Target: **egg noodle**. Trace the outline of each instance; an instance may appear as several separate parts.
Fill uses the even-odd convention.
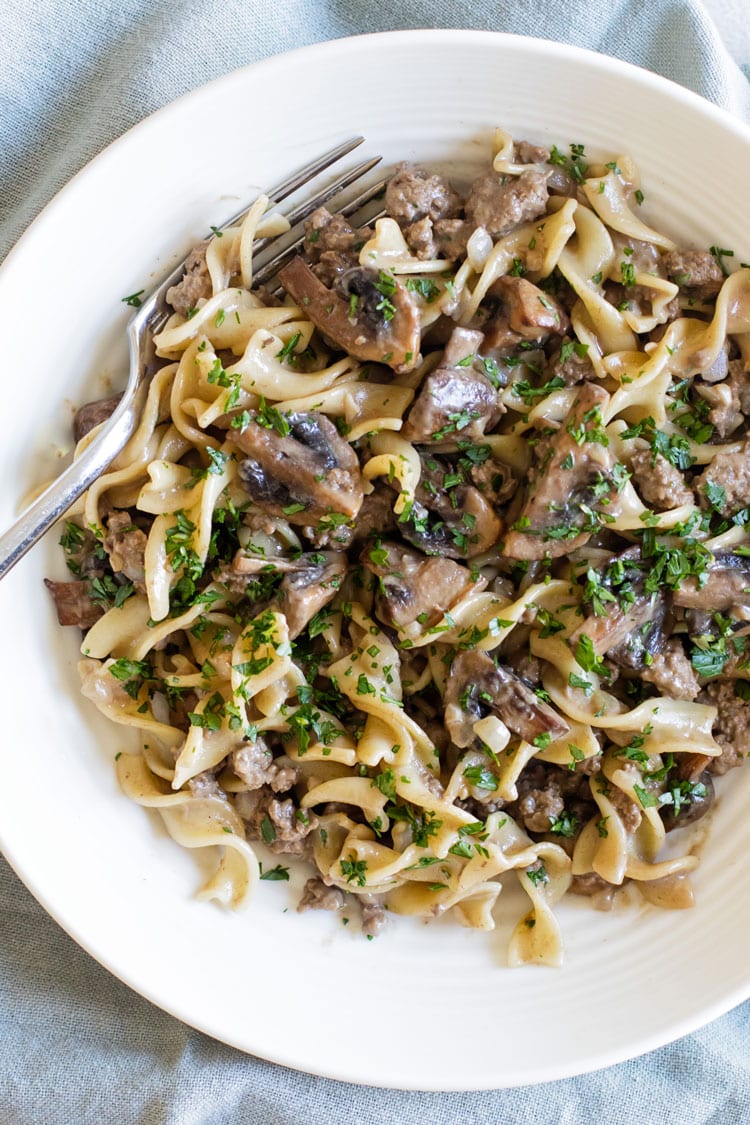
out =
[[[695,616],[725,573],[744,575],[750,517],[721,473],[744,455],[746,426],[734,387],[750,368],[750,269],[714,276],[730,252],[715,251],[708,283],[670,271],[678,247],[643,221],[638,171],[627,156],[590,164],[580,145],[549,152],[497,132],[493,165],[463,201],[437,176],[401,168],[387,190],[386,215],[352,239],[339,217],[313,216],[302,256],[282,276],[277,296],[252,288],[254,242],[287,227],[261,196],[242,224],[210,240],[187,271],[203,288],[187,307],[175,293],[175,312],[154,339],[158,362],[137,432],[72,513],[62,540],[86,609],[80,673],[83,692],[109,720],[138,731],[141,751],[116,756],[118,780],[129,798],[160,813],[171,836],[184,847],[216,849],[218,866],[199,895],[236,909],[250,900],[259,878],[285,880],[288,868],[259,864],[255,846],[302,857],[313,870],[309,897],[431,918],[448,913],[467,926],[491,931],[497,896],[511,877],[529,899],[509,939],[508,963],[561,963],[562,944],[554,906],[570,888],[601,897],[630,881],[654,904],[682,907],[692,901],[688,877],[699,861],[688,846],[662,850],[668,831],[690,820],[710,796],[712,764],[743,752],[720,725],[723,701],[746,708],[744,576],[730,597]],[[659,473],[674,491],[675,503],[653,496]],[[709,419],[734,403],[735,426]],[[50,582],[59,610],[63,585]]]

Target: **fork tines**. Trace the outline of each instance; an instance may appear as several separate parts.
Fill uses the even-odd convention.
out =
[[[355,217],[355,226],[380,218],[384,213],[382,207],[373,212],[366,208],[381,195],[387,183],[387,179],[380,179],[351,199],[346,199],[346,189],[373,169],[383,159],[378,156],[362,163],[330,184],[290,212],[286,216],[292,226],[287,234],[276,238],[260,240],[256,245],[256,251],[260,251],[258,259],[259,265],[254,269],[253,286],[267,284],[284,264],[296,254],[304,240],[303,221],[322,205],[332,204],[329,209],[348,218]],[[270,257],[262,252],[272,246],[275,251]],[[283,243],[282,249],[277,248]]]

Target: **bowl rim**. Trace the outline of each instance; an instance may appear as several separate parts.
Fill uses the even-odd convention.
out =
[[[668,94],[688,109],[695,109],[750,145],[750,127],[728,111],[666,77],[611,56],[589,49],[530,36],[476,29],[416,28],[341,37],[288,50],[230,71],[197,86],[155,110],[111,141],[64,184],[36,215],[0,263],[0,277],[40,239],[44,239],[57,207],[92,177],[98,176],[126,142],[160,128],[174,115],[182,115],[191,104],[212,92],[242,84],[249,71],[271,82],[276,71],[286,69],[300,55],[331,65],[340,55],[375,50],[394,42],[424,48],[426,41],[440,45],[460,40],[465,44],[511,50],[515,45],[532,51],[542,58],[584,63],[602,72],[618,74],[656,92]],[[106,950],[98,947],[65,912],[53,907],[44,888],[25,868],[23,858],[14,855],[12,844],[4,854],[10,867],[53,920],[89,955],[117,978],[147,1000],[184,1023],[246,1053],[309,1074],[298,1060],[248,1051],[206,1020],[199,1022],[175,1002],[168,1006],[111,963]],[[666,1031],[642,1036],[635,1047],[610,1048],[592,1055],[583,1068],[546,1063],[544,1073],[538,1079],[524,1080],[522,1085],[530,1086],[599,1070],[651,1051],[700,1028],[750,998],[750,972],[745,983]],[[418,1091],[461,1091],[512,1088],[520,1083],[487,1081],[469,1086],[438,1075],[431,1086],[401,1084],[384,1088]],[[383,1087],[369,1078],[340,1073],[333,1060],[330,1068],[313,1072],[323,1077],[364,1086]]]

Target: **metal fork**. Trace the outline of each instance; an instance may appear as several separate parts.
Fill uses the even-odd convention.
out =
[[[129,377],[122,397],[116,409],[82,453],[25,511],[6,533],[0,536],[0,580],[18,562],[60,516],[64,514],[118,455],[136,430],[150,381],[149,366],[153,358],[153,338],[172,312],[165,300],[167,290],[183,277],[187,256],[141,303],[127,326],[130,358]],[[272,203],[281,203],[363,143],[364,137],[354,137],[325,152],[267,192]],[[293,229],[317,208],[330,201],[364,176],[381,161],[375,156],[348,170],[291,209],[285,216]],[[261,253],[261,265],[254,279],[254,286],[270,279],[281,264],[296,251],[305,236],[301,235],[279,252],[263,259],[263,252],[276,245],[277,239],[263,239],[256,243],[256,251]],[[350,215],[376,196],[383,189],[384,181],[380,181],[348,203],[341,211]],[[211,239],[227,228],[239,224],[253,205],[254,199],[220,228],[213,228]]]

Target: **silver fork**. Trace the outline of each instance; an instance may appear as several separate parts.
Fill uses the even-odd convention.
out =
[[[66,512],[122,450],[137,427],[150,380],[149,366],[153,358],[152,338],[172,312],[165,300],[167,290],[182,278],[187,257],[141,303],[127,326],[130,357],[128,381],[118,406],[84,451],[24,512],[8,531],[0,537],[0,580],[18,562],[60,516]],[[363,143],[364,137],[354,137],[328,151],[298,170],[267,193],[272,203],[282,202]],[[381,161],[375,156],[348,170],[291,209],[286,215],[291,227],[298,225],[318,207],[332,200],[364,176]],[[270,279],[281,264],[297,250],[304,236],[299,236],[280,252],[264,258],[263,253],[276,244],[277,239],[263,239],[256,244],[262,263],[254,279],[254,286]],[[350,215],[374,198],[385,186],[380,180],[340,209]],[[254,200],[219,228],[213,228],[212,238],[225,229],[241,222]]]

